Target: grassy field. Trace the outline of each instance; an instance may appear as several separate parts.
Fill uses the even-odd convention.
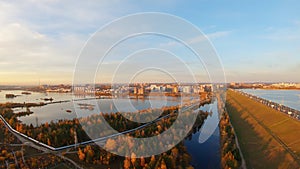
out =
[[[280,112],[255,101],[234,91],[228,91],[227,96],[226,107],[230,117],[230,119],[237,135],[242,152],[246,161],[247,168],[300,168],[300,163],[299,159],[300,155],[300,122]]]

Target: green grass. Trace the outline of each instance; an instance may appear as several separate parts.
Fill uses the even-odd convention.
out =
[[[282,145],[287,145],[291,151],[295,152],[296,156],[300,157],[300,122],[282,113],[264,105],[233,91],[228,91],[226,107],[240,144],[240,146],[247,164],[247,168],[299,168],[299,163],[296,162],[291,155]],[[284,143],[280,143],[281,140]]]

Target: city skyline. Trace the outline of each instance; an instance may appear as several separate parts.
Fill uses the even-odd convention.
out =
[[[195,25],[207,36],[214,46],[223,64],[227,82],[300,82],[298,67],[300,66],[299,48],[300,42],[300,13],[297,8],[300,4],[296,1],[277,1],[256,3],[252,1],[240,2],[233,1],[219,2],[213,2],[204,0],[187,3],[183,1],[166,1],[162,2],[154,1],[145,1],[138,4],[131,1],[101,1],[101,3],[92,1],[85,2],[53,1],[26,1],[22,2],[12,1],[0,1],[0,8],[0,47],[0,85],[26,85],[72,83],[74,67],[80,51],[88,39],[102,26],[120,17],[140,12],[162,12],[180,17]],[[156,78],[155,73],[149,72],[149,80]],[[207,82],[203,74],[199,73],[199,79],[203,79],[203,82]],[[161,42],[163,39],[151,39],[152,42]],[[184,59],[184,51],[179,51]]]

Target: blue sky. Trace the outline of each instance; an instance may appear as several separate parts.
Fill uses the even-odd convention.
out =
[[[105,24],[123,16],[140,12],[162,12],[172,14],[183,18],[195,25],[208,36],[222,60],[225,71],[227,81],[262,81],[267,82],[274,81],[278,82],[285,81],[291,81],[300,82],[299,70],[300,64],[300,2],[295,0],[285,1],[212,1],[208,0],[188,1],[173,1],[169,0],[161,1],[123,1],[119,0],[105,1],[66,1],[52,0],[40,1],[36,0],[20,1],[0,1],[0,84],[38,84],[39,79],[42,83],[54,84],[59,83],[71,83],[75,63],[80,50],[93,33]]]

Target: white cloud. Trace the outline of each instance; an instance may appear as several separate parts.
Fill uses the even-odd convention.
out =
[[[45,83],[61,80],[70,82],[70,78],[72,78],[73,71],[76,59],[81,49],[86,41],[92,33],[105,23],[111,20],[124,11],[116,9],[127,6],[118,2],[118,0],[112,1],[68,1],[70,0],[62,1],[53,0],[41,1],[32,0],[28,1],[0,1],[0,8],[0,73],[0,83],[5,83],[20,81],[24,80],[24,83],[28,83],[28,79],[37,78],[52,80]]]
[[[58,74],[72,76],[73,67],[74,67],[75,60],[85,40],[79,36],[75,35],[74,36],[70,35],[64,36],[57,39],[53,39],[47,35],[31,30],[27,27],[18,23],[6,24],[0,28],[0,54],[1,58],[0,63],[1,67],[0,68],[1,73],[0,78],[7,82],[7,81],[24,80],[24,83],[28,83],[28,79],[40,77],[41,79],[49,77],[49,70],[54,70],[60,72]],[[64,75],[64,78],[68,79],[68,77]],[[62,73],[64,72],[70,72],[68,73]]]

